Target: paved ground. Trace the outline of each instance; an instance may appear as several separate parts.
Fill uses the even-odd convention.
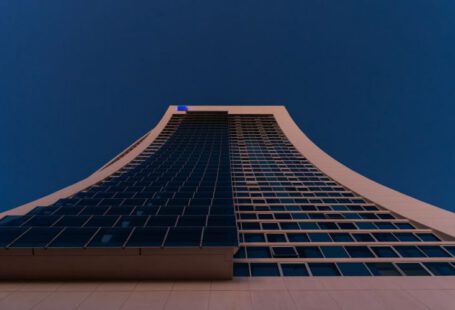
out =
[[[315,309],[328,310],[335,309],[364,310],[445,309],[455,310],[455,277],[413,277],[319,278],[280,278],[239,278],[232,281],[214,282],[20,282],[0,282],[0,309],[43,309],[47,310],[84,309],[108,310],[121,309],[254,309],[260,310],[275,309]]]

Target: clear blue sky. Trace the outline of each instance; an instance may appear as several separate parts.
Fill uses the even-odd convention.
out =
[[[59,189],[88,175],[155,125],[169,104],[274,104],[285,105],[303,130],[324,150],[343,163],[374,180],[415,197],[453,211],[455,164],[455,0],[392,0],[370,1],[309,0],[173,1],[24,0],[20,1],[7,0],[0,3],[0,209],[8,209]]]

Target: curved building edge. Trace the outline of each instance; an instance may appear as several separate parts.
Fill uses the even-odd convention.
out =
[[[293,120],[284,106],[188,106],[189,111],[226,111],[231,114],[272,114],[288,139],[304,157],[330,178],[370,201],[384,208],[415,222],[431,228],[441,233],[455,237],[455,213],[439,208],[389,188],[363,176],[337,161],[322,150],[305,135]],[[186,113],[177,111],[177,106],[169,106],[159,123],[145,136],[135,142],[142,141],[133,148],[129,147],[94,173],[85,179],[51,194],[10,210],[0,213],[0,218],[7,215],[23,215],[36,206],[47,206],[62,198],[70,196],[100,181],[119,170],[135,158],[153,142],[174,114]]]
[[[57,191],[43,197],[4,212],[0,213],[0,219],[5,216],[10,215],[22,215],[28,212],[36,206],[48,206],[63,198],[66,198],[95,184],[116,172],[133,160],[149,146],[158,136],[167,124],[173,114],[178,113],[170,106],[156,126],[149,132],[134,142],[133,145],[142,139],[134,148],[128,147],[89,176],[82,180]]]

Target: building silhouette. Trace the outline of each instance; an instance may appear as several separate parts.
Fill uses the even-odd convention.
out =
[[[86,179],[38,200],[0,214],[1,265],[0,278],[8,280],[166,280],[171,281],[200,280],[199,285],[225,279],[234,300],[246,292],[252,293],[254,286],[273,302],[279,301],[279,306],[290,303],[290,307],[307,306],[332,289],[339,287],[353,293],[345,302],[365,294],[364,288],[380,295],[382,290],[390,291],[388,306],[402,305],[403,309],[420,306],[408,293],[417,287],[440,295],[441,280],[447,289],[455,289],[455,235],[455,214],[414,199],[369,180],[337,162],[321,150],[303,134],[282,106],[171,106],[156,127]],[[317,291],[309,300],[297,302],[302,295],[293,296],[291,289]],[[447,305],[455,294],[440,297],[439,301]],[[343,304],[343,300],[333,303],[333,310]]]

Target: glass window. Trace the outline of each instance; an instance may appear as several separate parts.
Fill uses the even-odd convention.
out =
[[[40,226],[45,227],[50,226],[58,220],[61,216],[59,215],[35,215],[37,216],[33,216],[26,224],[25,222],[25,226]]]
[[[246,258],[246,254],[245,247],[239,247],[239,248],[236,253],[235,252],[234,258]]]
[[[182,246],[200,246],[201,241],[202,228],[186,227],[177,227],[173,228],[170,228],[167,237],[165,241],[165,247]]]
[[[265,238],[263,234],[253,233],[246,233],[248,234],[244,234],[245,243],[246,242],[250,243],[254,243],[259,242],[257,243],[265,242]]]
[[[309,242],[309,239],[307,234],[305,233],[288,233],[287,235],[290,241],[293,242]]]
[[[24,247],[28,248],[37,247],[44,247],[53,239],[59,234],[62,228],[49,227],[32,227],[11,245],[11,247]]]
[[[451,253],[453,257],[454,255],[455,257],[455,246],[445,246],[445,249]]]
[[[357,229],[356,225],[355,225],[352,223],[343,222],[339,222],[337,225],[341,228],[339,229],[349,230],[353,230]]]
[[[85,216],[81,216],[67,215],[69,216],[64,216],[54,224],[54,226],[69,227],[80,227],[88,220],[90,216],[86,215]]]
[[[414,229],[414,228],[411,224],[407,223],[395,223],[396,226],[400,229]]]
[[[398,255],[391,247],[385,246],[380,246],[376,247],[371,247],[371,250],[379,257],[398,257]]]
[[[112,227],[115,222],[117,221],[118,217],[119,216],[94,216],[88,220],[89,221],[84,224],[84,227]]]
[[[310,263],[308,264],[313,276],[339,276],[340,274],[335,264],[333,263]]]
[[[440,241],[440,239],[435,235],[431,233],[418,233],[417,236],[423,241],[431,242],[432,241]]]
[[[377,229],[377,228],[373,223],[369,222],[357,222],[356,224],[359,229],[366,230]]]
[[[306,247],[296,247],[296,249],[299,255],[299,257],[304,258],[321,258],[323,257],[322,253],[318,247],[312,246],[308,246]]]
[[[299,225],[302,230],[318,230],[319,228],[316,223],[312,222],[300,222]]]
[[[408,241],[410,242],[417,241],[421,241],[412,233],[394,233],[394,234],[398,239],[399,240],[404,242]]]
[[[371,274],[364,264],[362,263],[337,263],[337,265],[341,272],[343,276],[370,276]]]
[[[373,233],[373,235],[378,241],[383,242],[394,242],[398,241],[396,237],[391,233]]]
[[[96,234],[92,240],[88,245],[88,247],[122,247],[125,242],[133,229],[127,228],[101,228]]]
[[[180,216],[178,220],[178,226],[193,226],[198,227],[205,226],[206,224],[207,217],[203,215],[204,216]]]
[[[80,248],[85,246],[89,242],[91,238],[97,230],[97,228],[74,228],[70,227],[65,229],[62,233],[58,235],[58,237],[49,244],[49,247],[55,247],[76,248],[74,247]]]
[[[395,249],[401,256],[406,257],[425,257],[425,256],[422,251],[421,251],[415,246],[396,246]]]
[[[350,242],[354,241],[352,237],[347,233],[330,233],[331,238],[336,242]]]
[[[351,235],[353,235],[354,239],[359,242],[373,242],[375,241],[371,235],[367,233],[355,233]]]
[[[251,266],[251,270],[252,276],[278,276],[280,275],[279,270],[277,264],[271,263],[252,263]]]
[[[258,214],[259,219],[273,219],[273,215],[271,214]]]
[[[263,223],[261,224],[263,229],[266,230],[279,230],[279,227],[277,223]]]
[[[450,254],[445,251],[442,247],[438,246],[419,246],[419,249],[425,253],[428,257],[450,257]]]
[[[288,258],[297,257],[297,254],[294,248],[292,247],[272,247],[272,249],[273,257],[280,258]]]
[[[271,256],[270,251],[268,247],[247,247],[246,250],[248,258],[270,258]]]
[[[147,216],[122,216],[119,221],[116,222],[115,227],[127,228],[132,227],[139,227],[144,226],[145,223],[148,218]]]
[[[84,208],[80,214],[81,215],[103,215],[109,208],[109,206],[101,206],[93,207],[87,206],[89,207]]]
[[[423,264],[435,275],[438,276],[454,276],[455,274],[455,269],[451,264],[442,262],[428,262]]]
[[[247,222],[243,222],[245,223],[241,223],[242,229],[247,230],[258,230],[260,229],[260,225],[259,223]]]
[[[319,222],[318,224],[320,228],[320,229],[325,230],[337,230],[338,228],[338,227],[335,223],[329,222]]]
[[[400,273],[395,267],[392,263],[366,263],[367,267],[369,268],[373,275],[378,276],[398,276],[402,275]]]
[[[282,222],[280,223],[281,229],[286,230],[299,230],[300,228],[298,224],[293,222]]]
[[[177,220],[177,216],[151,216],[149,220],[146,225],[146,226],[161,227],[165,227],[174,226]]]
[[[345,248],[349,255],[354,258],[361,257],[374,257],[373,253],[370,251],[368,247],[364,246],[346,246]]]
[[[308,271],[305,265],[306,264],[281,264],[281,268],[283,273],[283,276],[309,276]]]
[[[0,227],[0,247],[5,247],[26,231],[29,228],[21,227]]]
[[[237,229],[234,227],[205,227],[203,234],[203,239],[202,246],[238,246]]]
[[[309,237],[312,242],[330,242],[332,241],[328,233],[308,233]]]
[[[62,207],[53,213],[53,215],[76,215],[80,213],[83,208],[79,207],[70,206],[66,207]]]
[[[320,248],[326,258],[340,258],[349,257],[343,247],[339,246],[321,246]]]
[[[161,227],[145,227],[147,228],[137,227],[133,232],[126,245],[126,247],[160,247],[163,243],[167,230],[167,228]]]
[[[250,276],[249,271],[249,265],[246,263],[234,263],[234,272],[233,272],[235,277],[248,277]]]
[[[284,234],[266,234],[267,236],[268,242],[286,242],[286,239]]]
[[[374,224],[380,229],[388,229],[393,230],[391,229],[396,229],[396,228],[392,223],[386,222],[375,222]]]
[[[410,276],[425,276],[430,275],[423,267],[421,264],[417,263],[397,263],[397,265],[405,275]]]

